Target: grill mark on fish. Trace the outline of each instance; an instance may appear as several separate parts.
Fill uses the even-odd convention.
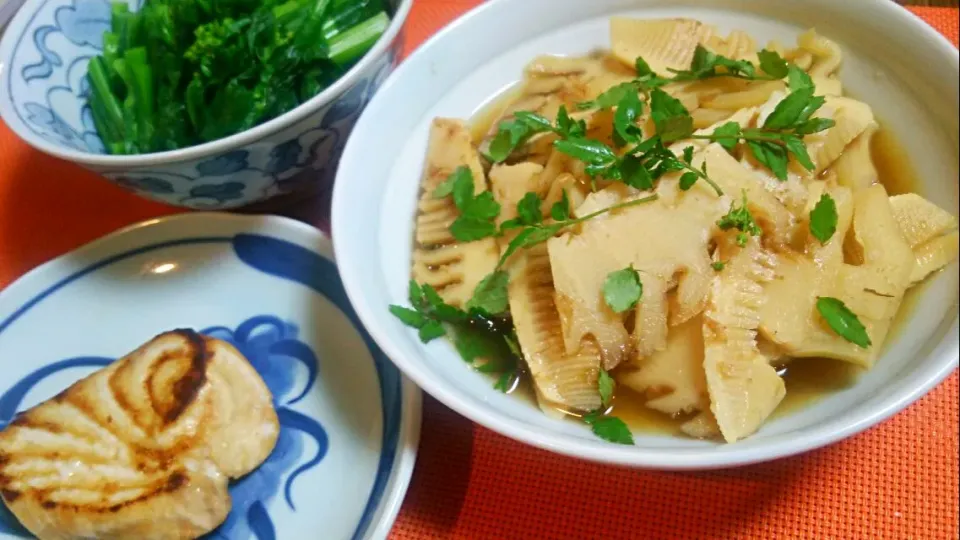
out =
[[[9,503],[14,502],[20,496],[20,492],[7,488],[0,488],[0,495],[3,499]]]
[[[202,336],[191,330],[185,329],[179,329],[172,332],[184,338],[190,343],[192,351],[190,369],[173,385],[172,394],[174,399],[171,408],[162,416],[167,424],[174,422],[194,401],[207,380],[206,369],[212,354]]]
[[[94,411],[94,407],[86,401],[82,395],[72,391],[74,387],[72,385],[67,391],[63,392],[64,396],[58,402],[64,405],[73,407],[78,415],[83,416],[86,420],[99,427],[110,434],[112,438],[111,443],[115,443],[124,441],[125,437],[123,437],[113,429],[112,417],[107,417],[111,419],[110,424],[100,422],[98,417]]]
[[[0,497],[8,502],[12,502],[20,496],[20,492],[10,487],[14,480],[4,474],[3,475],[4,468],[10,461],[9,457],[6,454],[0,453]]]
[[[45,430],[54,434],[60,434],[64,432],[62,426],[51,422],[34,420],[25,416],[19,416],[9,425],[32,429]]]
[[[143,493],[131,499],[110,505],[105,504],[75,504],[51,499],[50,495],[54,490],[34,490],[34,495],[44,509],[60,508],[75,511],[90,511],[100,513],[115,513],[125,508],[150,499],[159,495],[175,492],[190,483],[189,477],[181,470],[175,470],[165,477],[153,480],[144,486],[118,486],[111,484],[104,486],[90,486],[90,491],[98,488],[106,494],[114,493],[120,490],[143,488]],[[15,492],[14,498],[21,496],[19,492]],[[13,501],[5,496],[6,500]]]
[[[121,386],[122,378],[124,371],[130,369],[131,364],[121,366],[111,373],[107,381],[107,386],[110,391],[110,396],[116,401],[118,408],[133,414],[134,423],[146,429],[148,427],[138,413],[138,409],[133,406],[129,401],[126,394]],[[70,400],[75,405],[89,417],[93,419],[97,419],[94,407],[85,400],[78,402]]]
[[[143,385],[144,390],[149,400],[150,410],[157,411],[162,418],[165,415],[161,412],[163,409],[162,402],[156,394],[155,389],[154,378],[166,362],[172,362],[176,363],[179,358],[185,355],[189,356],[193,354],[191,349],[184,350],[178,349],[164,352],[152,363],[150,367]]]
[[[156,496],[174,492],[190,483],[190,478],[182,471],[177,470],[166,477],[153,482],[152,488],[145,488],[142,494],[129,500],[110,505],[78,504],[56,501],[49,498],[49,490],[36,490],[36,496],[42,507],[48,510],[55,508],[59,508],[67,510],[103,513],[114,513],[141,502],[149,500]],[[104,493],[116,492],[118,489],[104,489]]]
[[[82,460],[85,465],[103,465],[118,464],[119,457],[102,456],[94,452],[83,452],[71,448],[70,452],[72,460]],[[38,450],[33,451],[29,450],[22,450],[17,452],[16,460],[11,460],[10,464],[19,463],[29,460],[44,460],[57,461],[63,459],[62,453],[58,451]],[[127,462],[122,462],[123,465],[127,465]]]

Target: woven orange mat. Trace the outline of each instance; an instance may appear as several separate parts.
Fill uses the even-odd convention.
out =
[[[392,540],[437,538],[490,539],[715,539],[751,538],[856,539],[958,539],[959,376],[957,372],[923,399],[877,428],[838,444],[791,459],[722,472],[685,474],[627,470],[580,462],[521,445],[469,422],[428,397],[425,401],[420,455],[409,492],[391,536]],[[179,210],[140,199],[75,166],[40,154],[19,141],[0,121],[0,289],[31,268],[120,227]],[[406,36],[408,51],[481,0],[415,0]],[[914,7],[913,11],[957,43],[958,10]]]

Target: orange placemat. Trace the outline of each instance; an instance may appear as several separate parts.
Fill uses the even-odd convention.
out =
[[[955,374],[919,402],[878,427],[842,443],[795,458],[723,472],[684,474],[626,470],[580,462],[521,445],[467,421],[428,397],[425,401],[420,453],[410,490],[391,536],[392,540],[435,538],[494,539],[673,539],[677,538],[950,539],[958,538],[958,443],[960,375]],[[122,226],[178,210],[142,200],[73,165],[43,155],[25,146],[0,122],[0,289],[34,266]],[[415,0],[406,36],[408,51],[481,0]],[[913,10],[957,44],[958,10],[917,7]],[[301,216],[299,208],[284,211]]]

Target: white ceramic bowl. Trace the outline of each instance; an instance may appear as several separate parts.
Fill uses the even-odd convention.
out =
[[[365,104],[398,62],[402,40],[402,31],[413,0],[391,0],[392,20],[386,32],[368,53],[340,79],[307,102],[267,122],[231,136],[179,150],[129,156],[107,154],[96,132],[87,101],[87,62],[102,51],[102,35],[110,26],[110,0],[26,0],[5,30],[0,45],[0,116],[21,139],[43,152],[83,166],[145,197],[181,207],[208,209],[222,209],[238,207],[331,180],[347,137]],[[134,11],[145,0],[125,0]]]
[[[581,424],[548,418],[530,403],[495,391],[485,376],[471,371],[448,343],[439,340],[425,346],[386,310],[389,303],[406,304],[415,210],[430,121],[437,116],[469,118],[493,96],[520,78],[524,64],[541,53],[579,54],[608,44],[608,17],[619,13],[642,17],[689,16],[714,23],[727,30],[746,29],[762,43],[774,38],[791,44],[798,33],[810,27],[840,43],[846,56],[841,75],[848,91],[871,104],[883,122],[898,133],[921,179],[920,193],[956,214],[958,205],[958,50],[929,26],[889,0],[771,2],[764,0],[491,0],[445,29],[423,46],[392,75],[360,119],[343,155],[335,188],[332,225],[336,252],[348,294],[364,324],[392,360],[424,390],[468,418],[517,440],[560,453],[601,462],[665,469],[715,468],[765,461],[820,447],[862,431],[901,410],[936,385],[958,366],[958,275],[956,263],[938,275],[924,289],[918,308],[876,364],[851,387],[768,423],[752,437],[732,445],[636,433],[637,446],[620,446],[599,441]]]

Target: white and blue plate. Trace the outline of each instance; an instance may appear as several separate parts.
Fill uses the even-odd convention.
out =
[[[188,327],[234,344],[250,361],[271,389],[282,428],[276,448],[261,468],[230,485],[233,509],[227,521],[208,538],[247,540],[322,538],[331,540],[385,538],[398,511],[414,465],[420,422],[420,395],[374,344],[349,304],[333,259],[330,240],[312,227],[281,217],[192,214],[154,220],[123,229],[37,268],[0,293],[0,430],[19,412],[49,398],[85,376],[129,352],[161,332]],[[0,502],[0,540],[31,537]]]

